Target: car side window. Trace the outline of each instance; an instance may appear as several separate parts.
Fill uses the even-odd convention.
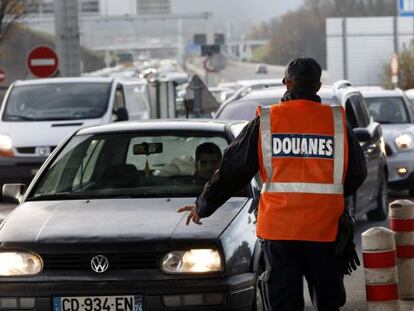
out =
[[[346,101],[345,107],[346,113],[346,119],[349,124],[353,129],[359,127],[358,124],[357,117],[356,119],[356,114],[354,110],[354,108],[349,98]]]
[[[353,106],[356,113],[356,116],[359,127],[368,127],[368,126],[370,122],[370,115],[365,102],[361,96],[357,95],[352,95],[350,98],[352,105]]]
[[[92,140],[86,152],[82,165],[80,165],[79,169],[75,177],[72,187],[74,189],[87,183],[91,181],[93,176],[94,171],[98,157],[101,153],[102,147],[105,141],[103,140]]]
[[[122,86],[118,85],[116,91],[115,95],[115,99],[114,110],[117,111],[121,108],[125,108],[126,107],[125,103],[125,99],[123,90]]]

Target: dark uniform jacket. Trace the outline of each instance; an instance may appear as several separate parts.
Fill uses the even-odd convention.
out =
[[[209,216],[232,196],[246,186],[257,173],[259,168],[258,153],[258,145],[260,118],[256,117],[255,119],[248,123],[240,134],[230,145],[225,151],[222,160],[221,166],[206,185],[202,193],[196,201],[198,215],[203,218]],[[367,174],[366,161],[362,150],[358,141],[349,125],[347,123],[348,151],[348,167],[344,184],[344,196],[349,196],[355,193],[358,188],[365,179]],[[317,102],[322,102],[318,96],[304,90],[292,90],[287,91],[282,101],[288,102],[289,100],[300,99],[305,99]]]

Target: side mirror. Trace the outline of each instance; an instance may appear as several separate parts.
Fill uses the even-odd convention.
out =
[[[261,191],[258,188],[254,187],[253,188],[253,199],[252,204],[249,210],[249,213],[253,213],[253,212],[257,213],[257,209],[259,204]]]
[[[117,122],[121,121],[125,121],[129,120],[129,117],[128,112],[126,108],[122,107],[123,108],[119,108],[115,111],[113,113],[116,118],[115,121]]]
[[[372,139],[372,137],[369,131],[365,128],[355,128],[353,130],[357,138],[360,142],[366,142]]]
[[[26,189],[26,185],[24,184],[4,184],[2,189],[2,193],[3,201],[7,203],[20,204],[23,195]]]

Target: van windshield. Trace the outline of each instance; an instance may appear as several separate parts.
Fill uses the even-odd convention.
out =
[[[94,83],[83,83],[58,83],[15,86],[12,90],[8,98],[3,116],[3,121],[46,121],[90,119],[100,118],[104,115],[107,109],[109,100],[111,83],[102,82]]]

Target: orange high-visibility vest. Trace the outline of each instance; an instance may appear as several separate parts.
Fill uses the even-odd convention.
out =
[[[259,205],[257,224],[257,234],[261,239],[272,240],[333,241],[336,239],[339,218],[344,209],[343,185],[347,168],[348,156],[348,144],[346,132],[345,110],[340,106],[331,106],[306,100],[294,100],[263,108],[259,107],[258,112],[260,116],[259,153],[259,168],[263,185]]]

